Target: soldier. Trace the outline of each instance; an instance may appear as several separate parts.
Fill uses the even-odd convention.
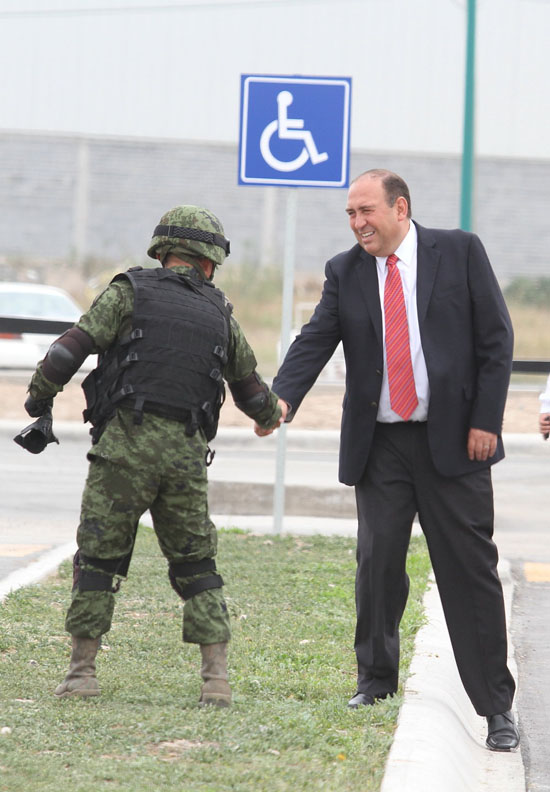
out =
[[[83,419],[91,422],[92,447],[88,453],[90,465],[82,500],[72,595],[64,626],[73,638],[69,673],[55,691],[56,697],[100,695],[94,664],[102,636],[110,630],[116,592],[127,575],[139,518],[149,508],[160,547],[167,560],[170,584],[184,601],[183,641],[199,644],[202,656],[200,704],[230,705],[232,692],[227,681],[227,645],[230,638],[230,621],[222,591],[223,580],[216,570],[217,533],[207,511],[207,466],[212,459],[208,443],[215,435],[226,380],[237,406],[257,423],[267,428],[280,425],[284,408],[256,372],[256,359],[224,296],[212,283],[214,272],[230,252],[220,221],[204,208],[186,205],[168,211],[155,229],[147,254],[163,265],[152,269],[136,267],[116,276],[77,323],[54,342],[32,377],[25,409],[34,418],[50,410],[53,400],[91,352],[100,354],[98,367],[82,382],[87,404]]]

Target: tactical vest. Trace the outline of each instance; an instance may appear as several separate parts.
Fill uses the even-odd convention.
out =
[[[82,382],[87,404],[83,420],[92,422],[91,439],[96,443],[105,425],[114,415],[118,407],[129,407],[135,411],[134,422],[141,423],[143,411],[185,422],[187,434],[192,435],[201,427],[210,441],[216,434],[220,408],[224,398],[223,368],[228,358],[230,311],[223,294],[210,283],[178,274],[169,269],[144,269],[137,267],[115,276],[111,282],[126,279],[131,283],[134,293],[134,305],[131,331],[100,356],[98,367]]]

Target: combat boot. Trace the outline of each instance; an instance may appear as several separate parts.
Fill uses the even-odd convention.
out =
[[[60,697],[79,696],[83,697],[98,696],[100,692],[99,685],[95,673],[95,660],[102,638],[91,639],[72,636],[72,651],[68,673],[63,682],[54,691],[55,696]]]
[[[204,683],[201,688],[200,705],[212,704],[221,707],[229,707],[231,703],[231,689],[227,681],[227,642],[200,646],[202,659],[201,674]]]

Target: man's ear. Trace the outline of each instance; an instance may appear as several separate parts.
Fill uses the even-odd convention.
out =
[[[406,219],[408,216],[408,203],[406,199],[402,196],[401,196],[396,199],[396,206],[399,220]]]

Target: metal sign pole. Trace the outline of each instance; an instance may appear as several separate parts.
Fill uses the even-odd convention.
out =
[[[296,223],[298,192],[295,188],[288,191],[286,207],[284,271],[283,282],[280,353],[279,364],[282,363],[289,346],[292,320],[294,282],[295,254]],[[285,501],[286,433],[287,427],[284,423],[277,431],[276,479],[274,489],[274,533],[278,534],[282,531]]]
[[[474,189],[475,150],[475,43],[476,21],[476,0],[468,0],[467,7],[467,36],[466,61],[463,146],[461,188],[461,206],[460,226],[463,230],[472,231],[472,208]]]

